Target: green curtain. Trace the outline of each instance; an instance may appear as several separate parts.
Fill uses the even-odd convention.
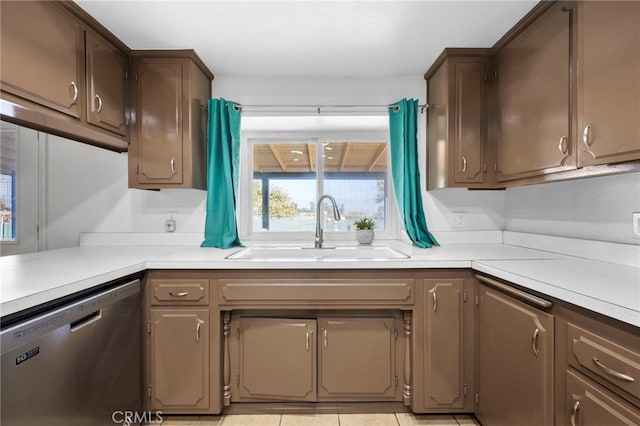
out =
[[[237,228],[236,206],[239,171],[240,128],[241,114],[240,108],[234,108],[237,104],[221,98],[208,100],[208,111],[207,188],[206,218],[203,247],[229,248],[242,245],[239,239]]]
[[[417,136],[418,101],[414,99],[403,99],[389,107],[390,142],[392,177],[397,205],[408,235],[415,245],[422,248],[426,248],[439,245],[436,239],[428,230],[423,208],[420,186],[421,179],[418,165]]]

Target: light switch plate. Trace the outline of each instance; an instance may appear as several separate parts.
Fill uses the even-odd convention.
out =
[[[640,239],[640,212],[635,212],[633,213],[632,214],[632,218],[634,237],[636,239]]]

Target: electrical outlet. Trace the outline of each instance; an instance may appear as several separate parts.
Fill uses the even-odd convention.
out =
[[[173,219],[167,219],[165,222],[165,232],[175,232],[176,228],[176,221]]]
[[[634,237],[636,239],[640,239],[640,212],[635,212],[633,213],[632,214],[632,218]]]
[[[451,218],[452,222],[452,227],[455,228],[465,228],[466,226],[466,214],[463,212],[456,212],[452,214]]]

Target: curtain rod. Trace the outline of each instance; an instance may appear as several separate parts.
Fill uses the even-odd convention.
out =
[[[392,105],[249,105],[235,104],[234,109],[238,111],[244,108],[255,108],[276,109],[280,108],[285,109],[315,109],[319,115],[322,109],[342,109],[340,108],[349,109],[385,109],[389,107],[394,107],[395,112],[400,106],[391,104]],[[422,114],[425,110],[429,108],[429,104],[425,104],[419,105]]]

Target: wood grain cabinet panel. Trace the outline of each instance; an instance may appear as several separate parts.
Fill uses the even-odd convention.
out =
[[[206,410],[210,407],[209,386],[210,351],[209,344],[209,311],[205,309],[167,309],[151,309],[150,316],[150,372],[150,408],[162,411],[175,410],[179,411]]]
[[[487,134],[487,90],[486,83],[489,77],[489,59],[487,55],[488,49],[446,49],[425,75],[427,82],[427,96],[429,107],[427,113],[428,145],[428,189],[448,187],[483,187],[487,182],[485,178],[486,165],[485,154]]]
[[[395,318],[318,318],[319,337],[318,396],[319,400],[362,400],[373,399],[378,400],[395,399],[398,382],[396,375]]]
[[[308,401],[316,401],[316,320],[277,318],[241,318],[239,322],[239,345],[238,378],[239,396],[242,399]]]
[[[525,425],[540,426],[553,424],[553,401],[554,319],[552,315],[525,304],[496,290],[480,285],[479,292],[478,323],[478,357],[479,385],[477,412],[483,424],[494,425]]]
[[[567,371],[567,389],[565,410],[571,426],[628,426],[640,424],[640,409],[632,406],[625,402],[620,398],[599,387],[588,380],[571,371]]]
[[[0,71],[2,90],[65,114],[77,118],[81,117],[81,106],[84,96],[84,60],[83,35],[80,23],[61,5],[56,2],[12,1],[3,1],[1,17],[1,44],[2,58]]]
[[[425,312],[424,385],[424,407],[442,409],[446,408],[457,409],[464,407],[464,366],[463,359],[464,353],[463,302],[464,280],[460,279],[446,280],[427,279],[424,298]]]
[[[640,400],[640,346],[636,347],[635,351],[617,344],[603,337],[588,331],[570,322],[567,326],[567,345],[569,349],[569,365],[584,372],[591,372],[601,379],[603,384],[615,391],[623,391]]]
[[[575,151],[572,145],[571,120],[571,94],[570,77],[572,70],[572,30],[575,12],[571,5],[560,2],[550,7],[539,17],[499,50],[496,57],[497,79],[497,139],[496,144],[497,166],[497,182],[503,182],[576,168]]]
[[[211,81],[213,77],[193,51],[133,51],[132,67],[134,75],[131,80],[133,109],[131,139],[131,145],[129,149],[129,186],[133,188],[149,189],[172,188],[185,188],[206,189],[206,143],[207,101],[211,96]]]
[[[126,81],[128,69],[128,57],[107,41],[91,31],[85,31],[86,64],[87,80],[86,100],[87,110],[87,122],[123,136],[127,135],[126,104],[126,96],[127,88]]]
[[[584,166],[640,160],[640,1],[585,1],[578,4],[579,28],[578,40],[579,44],[577,77],[578,81],[578,166]]]

